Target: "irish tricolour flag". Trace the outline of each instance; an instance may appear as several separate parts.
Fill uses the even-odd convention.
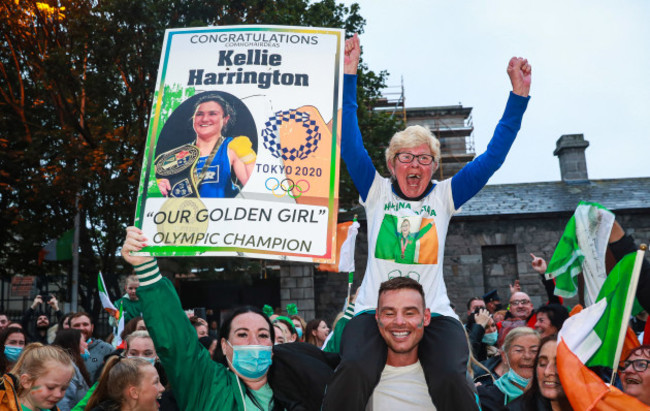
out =
[[[566,321],[559,334],[557,355],[558,373],[565,392],[574,410],[618,410],[647,409],[644,405],[634,398],[627,396],[614,387],[604,382],[597,375],[587,368],[591,366],[602,366],[617,370],[628,327],[628,320],[633,312],[641,309],[637,302],[635,309],[635,296],[641,264],[643,257],[643,250],[624,257],[609,274],[600,290],[594,303]]]
[[[595,203],[580,202],[574,214],[567,224],[564,232],[548,265],[546,275],[547,279],[555,279],[555,295],[563,297],[574,297],[577,293],[577,277],[582,271],[584,279],[585,287],[584,300],[587,306],[593,304],[607,276],[605,262],[605,256],[608,240],[615,217],[613,213],[599,204]]]
[[[106,288],[101,272],[99,272],[97,277],[98,285],[98,289],[99,297],[103,307],[109,314],[117,319],[118,318],[116,315],[118,310],[111,301]]]
[[[38,262],[40,265],[43,260],[48,261],[63,261],[72,259],[72,250],[73,244],[74,228],[63,233],[62,237],[58,239],[52,240],[43,247],[39,253]]]

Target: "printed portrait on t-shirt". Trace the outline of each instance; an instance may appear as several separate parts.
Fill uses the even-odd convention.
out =
[[[402,264],[438,264],[438,239],[436,227],[433,219],[424,218],[417,216],[400,217],[385,213],[380,229],[376,245],[375,254],[376,258],[393,261]]]

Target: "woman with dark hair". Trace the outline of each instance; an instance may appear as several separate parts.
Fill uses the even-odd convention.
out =
[[[308,323],[305,331],[306,341],[308,343],[316,346],[320,348],[323,346],[324,342],[329,334],[330,330],[326,323],[323,319],[317,318],[312,320]]]
[[[66,350],[73,360],[74,371],[74,375],[63,399],[57,404],[61,411],[69,411],[85,396],[91,384],[90,376],[85,366],[83,357],[89,355],[86,342],[80,330],[70,328],[68,329],[63,329],[58,332],[52,345],[58,346]]]
[[[556,335],[560,330],[565,321],[569,318],[569,312],[564,306],[554,303],[553,303],[542,306],[536,310],[536,321],[533,327],[540,333],[541,339],[552,335]]]
[[[130,254],[141,250],[148,241],[141,230],[135,227],[128,227],[126,240],[122,248],[122,255],[127,262],[133,265],[141,285],[137,290],[146,323],[152,332],[151,336],[161,362],[173,387],[181,387],[175,394],[180,409],[195,410],[232,410],[319,409],[326,384],[338,362],[314,347],[306,344],[286,344],[273,347],[274,329],[269,319],[260,308],[248,306],[235,309],[222,324],[214,361],[200,343],[196,332],[187,317],[171,282],[161,276],[156,260],[150,257],[141,257]]]
[[[120,338],[124,341],[126,341],[127,337],[132,333],[139,330],[143,330],[146,331],[146,326],[144,326],[144,322],[142,316],[136,316],[130,320],[126,323],[123,330],[120,334]]]
[[[534,370],[532,380],[526,392],[520,397],[508,404],[508,410],[513,411],[573,411],[562,386],[557,371],[556,355],[557,347],[557,335],[551,335],[542,339],[540,343],[540,347],[535,360]]]
[[[27,340],[27,335],[21,328],[15,327],[7,327],[0,334],[0,370],[2,374],[4,374],[13,367],[22,352]]]
[[[475,312],[468,316],[467,321],[466,328],[472,349],[472,353],[477,361],[480,362],[487,360],[489,357],[493,357],[498,354],[498,350],[496,344],[498,337],[498,329],[493,319],[487,310],[478,308]]]
[[[70,313],[65,314],[58,323],[59,327],[59,329],[66,329],[71,328],[70,325],[70,321],[71,317],[75,314],[74,312],[70,312]]]
[[[236,119],[236,113],[232,105],[219,95],[207,94],[198,100],[195,106],[194,113],[191,119],[196,137],[194,143],[181,146],[158,156],[156,163],[161,164],[171,157],[187,151],[197,150],[198,160],[192,170],[193,176],[192,181],[196,183],[199,197],[210,198],[235,197],[239,191],[247,182],[255,168],[256,154],[253,149],[251,140],[247,136],[226,137],[225,134]],[[185,196],[186,192],[178,196],[174,189],[177,185],[172,183],[165,173],[157,173],[157,185],[162,195],[174,197]],[[198,193],[190,192],[191,197]],[[239,184],[234,184],[235,177]]]

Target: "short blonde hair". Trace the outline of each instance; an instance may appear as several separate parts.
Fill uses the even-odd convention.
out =
[[[412,148],[424,144],[428,145],[436,163],[438,164],[440,159],[440,143],[436,137],[434,137],[428,129],[420,125],[408,126],[405,130],[403,130],[394,134],[385,153],[387,163],[389,164],[394,161],[397,153],[406,148]]]

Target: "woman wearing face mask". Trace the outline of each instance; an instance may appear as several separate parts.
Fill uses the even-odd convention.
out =
[[[64,396],[70,381],[74,374],[74,368],[69,355],[61,347],[51,346],[45,346],[39,343],[32,343],[24,349],[20,357],[10,372],[4,375],[0,380],[0,409],[9,411],[30,410],[44,410],[59,411],[57,404]]]
[[[274,332],[271,322],[261,309],[254,307],[241,307],[233,310],[229,318],[224,321],[219,332],[220,338],[215,355],[216,361],[212,361],[208,352],[200,344],[195,331],[184,312],[177,295],[170,281],[160,275],[156,260],[150,257],[133,256],[129,253],[140,251],[148,240],[138,228],[129,226],[121,254],[127,262],[133,265],[141,284],[137,291],[147,326],[156,331],[152,336],[157,352],[172,386],[184,388],[175,393],[180,410],[267,410],[287,408],[287,401],[296,401],[292,395],[298,395],[319,406],[326,383],[332,375],[332,369],[324,373],[322,380],[315,383],[309,374],[314,373],[314,364],[306,373],[304,363],[296,365],[296,370],[305,373],[299,376],[305,384],[305,389],[287,389],[288,379],[277,377],[278,385],[275,389],[270,382],[269,369],[272,363]],[[299,355],[291,356],[294,346],[299,346],[295,350],[312,351],[324,357],[324,352],[304,344],[280,344],[277,355],[281,359],[287,352],[286,361],[296,361]]]
[[[298,337],[298,342],[305,342],[304,330],[306,329],[306,323],[304,319],[299,315],[295,314],[296,315],[290,315],[290,317],[295,327]]]
[[[481,386],[477,388],[482,411],[505,410],[509,402],[522,395],[533,376],[535,359],[540,345],[540,338],[536,331],[527,327],[517,327],[510,331],[505,338],[501,355],[503,363],[510,369],[491,386]]]
[[[0,332],[0,370],[3,374],[9,371],[17,361],[26,343],[27,338],[25,333],[21,328],[15,327],[9,327]]]
[[[498,352],[495,346],[498,338],[498,333],[496,325],[488,311],[483,308],[478,308],[474,314],[469,316],[466,326],[472,349],[472,353],[478,362],[485,361],[487,358],[495,356]]]
[[[72,359],[75,372],[73,377],[63,399],[57,404],[61,411],[68,411],[84,397],[88,390],[91,384],[90,376],[85,366],[84,361],[89,355],[86,342],[80,330],[71,328],[59,330],[52,345],[60,347],[66,351]]]
[[[159,409],[159,400],[164,390],[156,370],[149,361],[138,358],[125,358],[114,356],[109,359],[104,367],[96,388],[89,400],[86,409],[93,411],[153,411]]]
[[[508,410],[513,411],[572,411],[572,408],[565,394],[557,372],[556,356],[557,346],[557,337],[553,335],[542,339],[535,363],[535,369],[531,383],[528,390],[520,397],[508,404]]]
[[[156,351],[151,337],[148,332],[143,330],[139,331],[135,331],[128,336],[126,342],[127,342],[127,346],[125,354],[127,358],[139,358],[149,362],[151,365],[155,365],[157,357]]]

